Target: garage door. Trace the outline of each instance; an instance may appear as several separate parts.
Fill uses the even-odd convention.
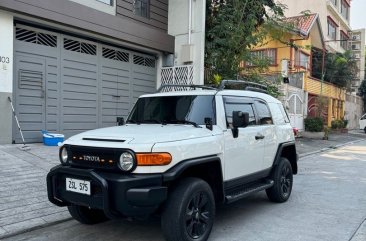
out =
[[[97,42],[20,25],[16,25],[15,30],[15,65],[14,100],[17,114],[27,142],[38,142],[42,140],[41,129],[64,134],[67,137],[91,129],[116,125],[116,117],[126,117],[136,99],[142,94],[155,92],[156,86],[156,62],[154,56],[103,44]],[[18,131],[14,126],[13,131],[13,139],[17,144],[21,141]]]

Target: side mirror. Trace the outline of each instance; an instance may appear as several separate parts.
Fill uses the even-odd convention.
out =
[[[239,127],[244,127],[248,126],[249,122],[249,113],[245,112],[237,111],[233,111],[232,120],[233,118],[233,127],[232,131],[234,139],[235,138],[237,138],[239,133]]]
[[[204,119],[204,123],[205,121],[206,128],[212,131],[213,129],[212,118],[207,117],[205,118]]]
[[[237,111],[233,111],[233,127],[236,128],[243,127],[247,127],[249,124],[249,113],[245,112]]]
[[[117,125],[120,126],[125,124],[125,122],[123,117],[117,117]]]

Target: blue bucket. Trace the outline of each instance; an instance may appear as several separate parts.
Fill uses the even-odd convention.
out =
[[[61,145],[64,140],[64,136],[63,134],[49,133],[46,131],[42,131],[43,139],[43,141],[44,145],[51,146],[56,146]]]

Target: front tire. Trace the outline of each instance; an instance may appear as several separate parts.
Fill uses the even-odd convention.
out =
[[[71,216],[76,220],[83,224],[95,224],[103,222],[108,220],[108,218],[107,218],[102,210],[92,209],[87,207],[75,205],[71,205],[73,206],[68,206],[68,209]]]
[[[171,241],[204,241],[208,239],[213,225],[215,214],[215,202],[213,193],[208,183],[198,178],[193,178],[189,177],[181,180],[170,194],[163,211],[161,220],[162,230],[166,240]]]
[[[274,181],[274,185],[270,188],[266,190],[267,195],[270,201],[280,203],[286,202],[289,198],[291,194],[293,182],[293,173],[291,165],[288,159],[281,157],[279,164],[276,166],[272,174],[271,175],[272,180]]]

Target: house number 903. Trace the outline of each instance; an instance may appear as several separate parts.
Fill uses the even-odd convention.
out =
[[[3,63],[10,63],[10,59],[11,58],[7,57],[0,56],[0,62]]]

